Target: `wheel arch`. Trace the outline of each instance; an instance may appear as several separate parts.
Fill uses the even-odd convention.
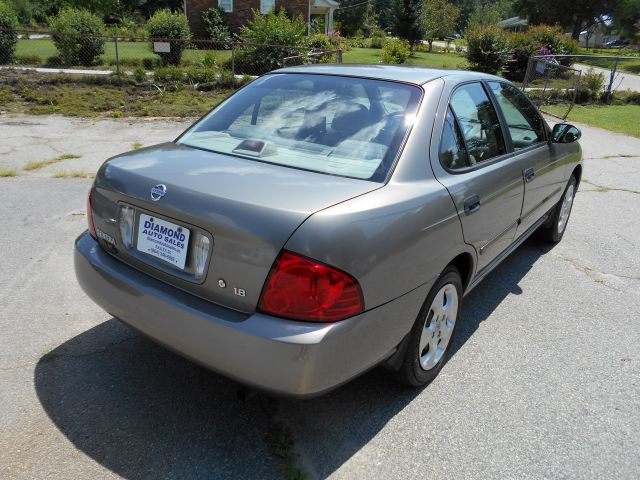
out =
[[[573,169],[572,176],[573,174],[576,178],[576,189],[580,184],[582,173],[582,166],[583,165],[579,164]]]
[[[474,262],[473,258],[471,254],[467,252],[463,252],[458,255],[450,261],[447,265],[452,265],[456,267],[460,273],[463,285],[463,291],[467,291],[466,290],[471,280],[473,272]]]

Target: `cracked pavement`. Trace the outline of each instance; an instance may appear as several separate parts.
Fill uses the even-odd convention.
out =
[[[324,397],[302,402],[256,394],[239,401],[238,384],[206,370],[166,350],[119,323],[86,298],[75,281],[72,262],[73,240],[85,227],[85,196],[92,180],[48,178],[57,170],[95,171],[105,157],[129,149],[135,141],[146,145],[175,138],[189,121],[82,120],[53,116],[3,116],[0,167],[21,170],[27,162],[68,154],[82,155],[14,178],[0,178],[1,243],[0,282],[0,431],[0,477],[14,479],[139,478],[283,478],[283,459],[289,454],[309,478],[616,478],[640,478],[640,196],[640,140],[582,125],[585,171],[565,237],[554,249],[528,240],[468,296],[452,354],[437,380],[423,390],[408,390],[395,384],[384,370],[376,369]],[[284,445],[292,451],[274,455]]]

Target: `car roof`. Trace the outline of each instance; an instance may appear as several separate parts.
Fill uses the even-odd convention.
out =
[[[435,79],[455,75],[459,81],[464,81],[476,79],[494,79],[498,77],[482,73],[463,70],[454,70],[411,66],[389,65],[359,64],[320,64],[318,65],[294,66],[276,70],[270,73],[295,73],[318,74],[348,76],[397,81],[419,85],[426,83]]]

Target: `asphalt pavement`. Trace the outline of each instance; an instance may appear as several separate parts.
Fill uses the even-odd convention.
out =
[[[464,311],[451,357],[436,380],[425,389],[413,390],[398,386],[384,369],[375,369],[327,395],[306,402],[245,393],[237,383],[210,372],[152,343],[97,308],[77,286],[72,263],[73,239],[86,228],[85,201],[91,179],[51,177],[58,171],[95,171],[106,156],[138,146],[174,139],[186,122],[69,119],[57,116],[2,116],[1,124],[0,168],[14,168],[20,176],[0,179],[0,340],[0,479],[123,478],[127,479],[282,478],[293,464],[311,478],[597,478],[638,479],[640,473],[640,140],[582,125],[585,172],[563,242],[552,248],[529,239],[464,300]],[[37,170],[22,171],[27,162],[65,154],[80,155]]]

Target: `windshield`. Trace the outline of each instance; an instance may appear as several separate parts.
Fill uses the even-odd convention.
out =
[[[339,76],[300,74],[271,74],[258,79],[232,96],[198,122],[179,139],[180,144],[280,165],[324,173],[380,182],[384,181],[415,115],[421,93],[419,88],[401,83]]]

